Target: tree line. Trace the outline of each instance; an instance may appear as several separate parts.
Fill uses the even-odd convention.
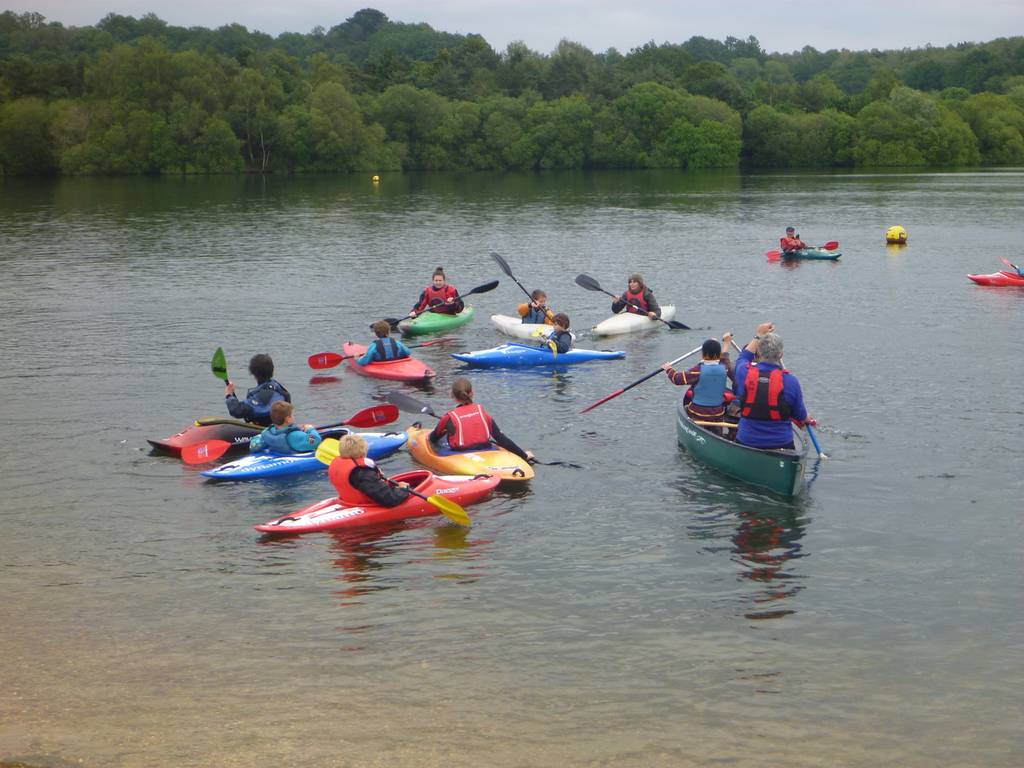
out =
[[[612,48],[600,54],[565,39],[547,56],[517,41],[498,53],[481,36],[444,33],[425,25],[394,22],[377,10],[363,9],[335,27],[273,37],[235,24],[214,29],[173,27],[152,14],[139,18],[110,14],[92,27],[66,27],[34,13],[0,13],[0,171],[4,174],[121,174],[605,168],[848,167],[1024,165],[1024,37],[895,51],[819,51],[809,46],[792,53],[767,53],[755,38],[714,40],[696,36],[681,44],[647,44],[623,54]]]

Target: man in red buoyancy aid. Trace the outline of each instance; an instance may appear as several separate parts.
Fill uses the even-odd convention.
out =
[[[338,494],[339,499],[345,504],[351,506],[363,506],[368,505],[390,507],[398,506],[409,497],[408,484],[404,483],[391,484],[386,481],[380,471],[367,456],[368,446],[364,438],[357,434],[351,433],[339,438],[339,453],[329,466],[328,475]]]
[[[802,427],[808,419],[799,380],[782,367],[783,344],[781,338],[774,333],[774,326],[771,322],[758,325],[755,337],[741,352],[736,365],[735,378],[736,396],[742,407],[737,436],[737,442],[757,448],[777,449],[794,447],[791,421]]]
[[[661,309],[650,288],[645,285],[642,275],[635,273],[629,277],[627,291],[620,295],[612,304],[612,312],[617,314],[625,309],[628,313],[645,314],[653,320],[661,317]]]
[[[427,286],[421,294],[416,304],[410,313],[410,317],[415,317],[427,310],[444,314],[459,314],[464,308],[464,304],[458,296],[458,291],[454,286],[446,282],[446,276],[443,268],[439,266],[435,270],[432,276],[431,284]]]
[[[430,440],[435,444],[446,437],[451,448],[455,450],[483,450],[491,448],[494,443],[527,461],[533,460],[533,454],[520,448],[516,443],[502,433],[493,419],[482,406],[473,402],[473,390],[470,380],[463,378],[458,378],[453,382],[451,394],[459,405],[445,414],[431,433]]]
[[[786,233],[784,237],[780,238],[780,247],[783,253],[790,253],[807,248],[807,244],[798,237],[795,233],[795,228],[791,226],[786,228]]]

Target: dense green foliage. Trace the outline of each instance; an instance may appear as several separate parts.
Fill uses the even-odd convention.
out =
[[[271,37],[235,24],[215,29],[172,27],[151,14],[140,19],[110,14],[93,27],[67,28],[35,14],[0,13],[0,173],[149,174],[180,172],[300,172],[417,169],[668,168],[878,166],[1024,164],[1024,37],[1001,39],[987,43],[884,52],[818,51],[810,47],[788,54],[767,54],[755,38],[719,41],[696,37],[682,44],[648,44],[624,54],[612,49],[600,54],[565,39],[547,56],[516,42],[498,54],[479,36],[441,33],[424,24],[393,23],[381,12],[366,8],[336,27]]]

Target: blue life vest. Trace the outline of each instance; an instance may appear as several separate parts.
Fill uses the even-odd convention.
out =
[[[694,387],[693,404],[701,406],[714,407],[722,405],[727,384],[728,376],[726,367],[719,362],[702,361],[699,380]]]
[[[270,427],[262,432],[259,436],[259,444],[264,449],[275,453],[286,454],[291,454],[295,452],[288,440],[290,433],[297,431],[304,431],[298,426],[293,424],[282,430],[275,425]]]
[[[397,343],[394,339],[389,338],[385,339],[377,339],[374,343],[376,350],[376,360],[389,360],[407,357],[408,355],[399,351],[399,347]]]
[[[546,324],[547,319],[546,310],[542,308],[533,308],[532,303],[528,305],[528,311],[523,317],[522,322],[525,324]]]

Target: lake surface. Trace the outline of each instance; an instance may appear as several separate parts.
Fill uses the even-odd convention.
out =
[[[77,180],[0,183],[0,346],[4,381],[0,561],[0,758],[44,766],[683,766],[1019,766],[1024,763],[1022,547],[1024,290],[975,287],[963,275],[1000,269],[999,255],[1024,262],[1024,172],[979,173],[690,175],[674,172],[387,176],[377,188],[365,177]],[[543,459],[576,461],[584,470],[545,466],[526,490],[503,491],[472,509],[469,531],[434,517],[387,529],[267,541],[250,527],[333,494],[325,476],[213,486],[176,459],[150,455],[145,438],[169,436],[197,417],[224,414],[221,384],[209,373],[210,354],[223,345],[231,376],[242,386],[249,355],[269,351],[303,421],[340,422],[392,387],[339,370],[336,380],[314,379],[306,356],[366,338],[371,320],[404,314],[439,263],[463,290],[500,277],[498,290],[472,298],[479,316],[449,344],[419,350],[439,376],[431,390],[406,390],[442,411],[459,368],[447,353],[497,345],[489,314],[513,312],[523,295],[487,255],[493,249],[583,332],[610,313],[607,299],[572,283],[584,271],[617,293],[636,270],[694,331],[580,340],[580,345],[627,350],[627,359],[551,372],[473,372],[477,395],[509,435]],[[674,404],[682,391],[659,376],[585,415],[580,409],[728,329],[744,344],[762,320],[774,320],[830,458],[813,468],[809,493],[789,503],[695,464],[675,443]],[[841,241],[842,260],[784,266],[764,259],[788,223],[811,242]],[[894,223],[908,228],[909,246],[886,248],[882,233]],[[404,452],[383,463],[391,474],[413,466]]]

